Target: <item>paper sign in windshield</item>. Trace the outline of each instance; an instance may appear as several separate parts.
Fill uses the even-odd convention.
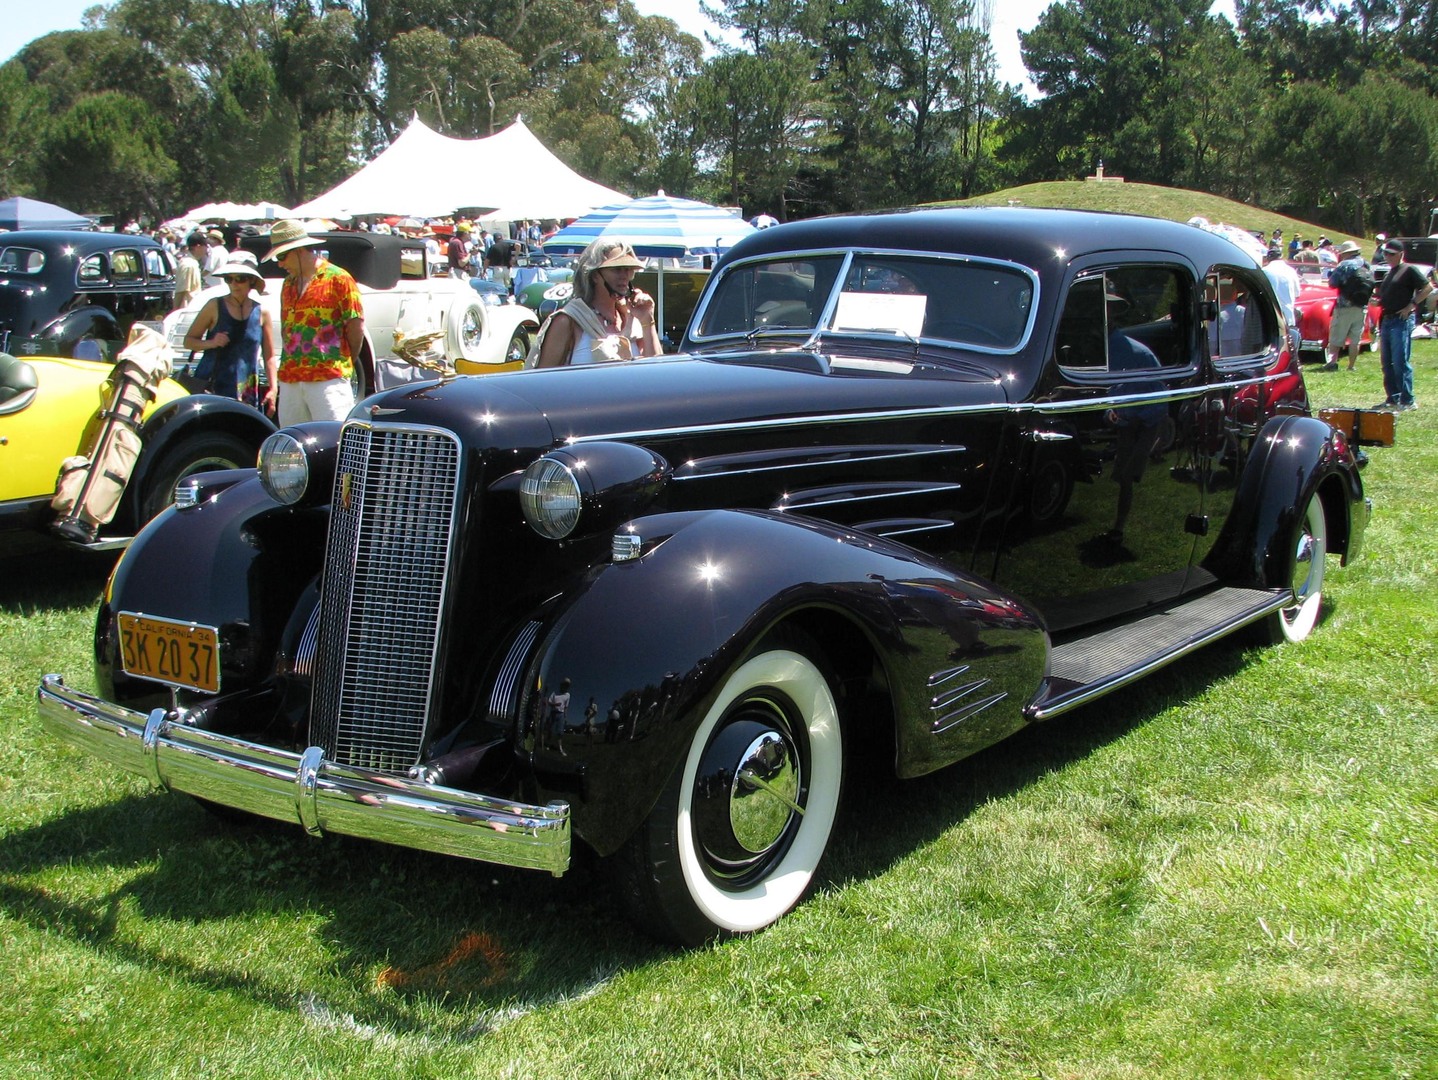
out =
[[[839,297],[833,328],[840,331],[870,330],[892,332],[916,338],[921,335],[926,311],[927,297],[923,295],[902,295],[875,293],[843,292]]]

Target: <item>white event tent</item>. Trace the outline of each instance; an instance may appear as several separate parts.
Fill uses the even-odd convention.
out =
[[[416,116],[392,144],[354,175],[327,192],[294,208],[294,216],[328,218],[395,214],[431,217],[448,215],[461,208],[484,208],[486,219],[563,218],[581,216],[593,207],[627,199],[626,195],[582,177],[554,156],[520,119],[491,137],[470,140],[456,139],[436,133]]]

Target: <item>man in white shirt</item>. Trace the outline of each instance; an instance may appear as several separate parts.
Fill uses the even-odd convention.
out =
[[[1264,258],[1264,272],[1271,282],[1286,322],[1290,351],[1296,356],[1301,346],[1301,333],[1297,323],[1295,302],[1300,288],[1300,280],[1296,271],[1283,259],[1281,248],[1276,245],[1269,248]]]
[[[207,250],[204,265],[205,282],[206,286],[212,286],[220,283],[219,278],[215,275],[215,271],[229,261],[229,253],[225,246],[223,233],[218,228],[212,228],[206,234]]]

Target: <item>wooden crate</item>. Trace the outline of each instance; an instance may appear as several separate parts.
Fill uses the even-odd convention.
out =
[[[1395,416],[1392,412],[1368,409],[1348,408],[1329,408],[1320,410],[1319,417],[1334,427],[1345,432],[1351,440],[1358,445],[1391,447],[1395,442]]]

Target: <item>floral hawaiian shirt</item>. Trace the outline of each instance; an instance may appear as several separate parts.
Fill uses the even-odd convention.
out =
[[[345,322],[363,316],[361,297],[356,282],[348,272],[324,259],[318,259],[316,270],[303,295],[297,295],[295,277],[285,278],[281,294],[281,329],[282,357],[278,375],[280,382],[316,382],[351,377],[353,368],[344,332]]]

